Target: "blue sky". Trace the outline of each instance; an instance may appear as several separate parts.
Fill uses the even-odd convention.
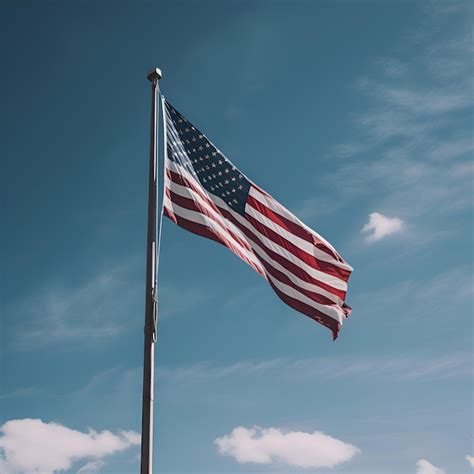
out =
[[[188,1],[172,2],[7,2],[2,9],[3,173],[2,287],[0,407],[0,466],[7,472],[54,472],[137,473],[139,448],[136,434],[140,429],[150,90],[145,74],[154,65],[163,68],[162,89],[169,101],[208,136],[249,177],[333,243],[354,269],[347,298],[354,311],[335,343],[327,330],[282,304],[263,279],[224,248],[188,233],[165,220],[160,268],[159,342],[157,348],[155,467],[159,473],[274,473],[431,474],[472,473],[473,456],[472,367],[472,197],[472,7],[468,2],[270,1]],[[333,468],[318,457],[306,470],[297,465],[302,458],[290,435],[304,431],[334,449]],[[249,445],[243,448],[234,429],[242,426]],[[280,448],[266,435],[272,427]],[[268,459],[255,463],[264,450]]]

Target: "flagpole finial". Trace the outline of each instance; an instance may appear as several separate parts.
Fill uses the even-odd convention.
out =
[[[148,74],[147,77],[151,82],[160,80],[162,78],[162,74],[161,69],[157,68],[153,68]]]

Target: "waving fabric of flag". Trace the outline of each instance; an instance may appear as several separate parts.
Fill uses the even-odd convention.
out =
[[[185,229],[223,244],[265,278],[279,297],[288,305],[330,329],[335,339],[351,310],[344,302],[347,290],[347,282],[352,270],[330,243],[303,223],[283,206],[255,184],[240,171],[197,129],[163,98],[165,133],[165,191],[163,205],[163,213],[174,222]]]

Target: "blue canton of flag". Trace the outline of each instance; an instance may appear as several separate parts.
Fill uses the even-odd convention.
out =
[[[175,162],[184,167],[191,173],[208,192],[223,199],[230,207],[240,214],[244,215],[245,204],[250,188],[251,183],[244,176],[203,134],[188,122],[179,112],[166,102],[167,115],[173,124],[169,132],[170,138],[167,142],[168,159]]]

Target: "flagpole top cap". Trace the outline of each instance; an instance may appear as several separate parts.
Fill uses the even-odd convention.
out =
[[[162,77],[162,73],[160,69],[158,68],[154,68],[149,72],[147,76],[148,80],[152,81],[157,81],[161,79]]]

